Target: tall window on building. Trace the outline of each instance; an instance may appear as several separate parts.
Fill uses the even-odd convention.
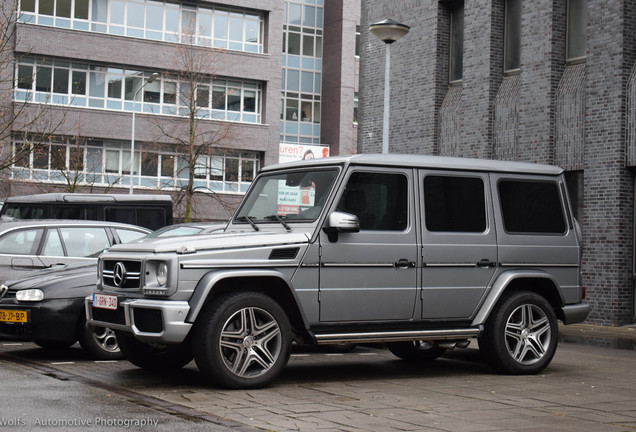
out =
[[[323,0],[294,0],[285,2],[283,33],[283,64],[281,82],[282,95],[281,130],[280,140],[284,142],[297,143],[318,144],[320,140],[321,88],[323,37]]]
[[[586,56],[586,38],[587,16],[587,0],[568,0],[567,5],[566,54],[566,60],[569,62],[575,62],[584,61]]]
[[[504,56],[504,72],[509,73],[518,71],[520,67],[521,30],[521,0],[506,0],[505,5]]]
[[[358,92],[354,92],[354,108],[353,119],[354,124],[358,124],[358,116],[359,98],[359,94]]]
[[[451,6],[451,12],[450,16],[451,20],[450,27],[450,53],[449,76],[449,80],[451,83],[461,81],[463,74],[463,53],[464,31],[464,0],[455,2]]]

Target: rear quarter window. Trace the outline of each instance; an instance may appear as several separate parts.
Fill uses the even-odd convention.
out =
[[[10,232],[0,237],[0,253],[4,254],[25,255],[36,255],[43,229],[39,228],[34,229],[24,229]]]
[[[533,181],[501,180],[498,184],[498,191],[505,231],[510,234],[564,234],[566,230],[565,217],[557,183],[548,181]]]

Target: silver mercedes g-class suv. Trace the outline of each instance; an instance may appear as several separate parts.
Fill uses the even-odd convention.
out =
[[[382,343],[394,354],[406,360],[432,360],[453,347],[465,347],[475,337],[487,360],[498,370],[510,374],[534,374],[546,368],[557,348],[558,319],[567,324],[584,321],[590,306],[582,302],[580,236],[569,202],[562,170],[552,166],[482,160],[404,155],[360,155],[302,161],[266,167],[256,178],[224,232],[207,235],[149,239],[114,246],[100,257],[98,291],[85,300],[89,325],[115,329],[121,349],[128,360],[139,367],[160,370],[182,367],[194,359],[203,376],[226,388],[254,388],[269,384],[285,368],[293,341],[303,344]]]

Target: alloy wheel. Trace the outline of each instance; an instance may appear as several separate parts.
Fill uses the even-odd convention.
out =
[[[221,353],[224,364],[232,373],[242,378],[254,378],[264,374],[273,367],[281,352],[283,341],[279,324],[271,314],[265,310],[257,307],[247,307],[239,310],[230,317],[223,326],[219,343]]]

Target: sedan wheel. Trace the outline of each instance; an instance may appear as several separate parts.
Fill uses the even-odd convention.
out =
[[[102,327],[90,327],[85,325],[80,332],[79,342],[82,347],[92,358],[104,360],[110,360],[121,359],[124,357],[121,351],[114,331],[110,329]]]

